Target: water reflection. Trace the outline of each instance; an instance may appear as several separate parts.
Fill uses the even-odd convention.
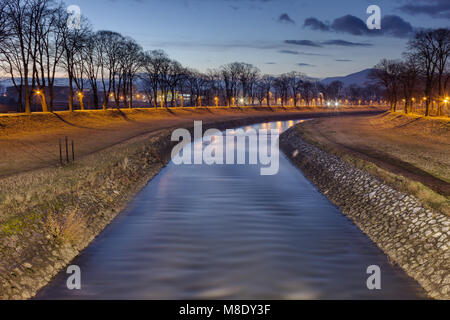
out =
[[[80,266],[82,271],[82,291],[68,291],[65,286],[67,275],[63,272],[37,297],[43,299],[298,299],[407,299],[422,298],[423,294],[418,285],[397,268],[391,266],[384,255],[369,239],[320,193],[310,183],[283,155],[280,160],[280,172],[274,176],[260,176],[259,166],[237,165],[169,165],[132,201],[126,210],[73,263]],[[369,291],[366,286],[368,265],[380,265],[382,272],[382,291]],[[253,129],[276,127],[280,131],[295,125],[294,120],[280,123],[254,125]]]

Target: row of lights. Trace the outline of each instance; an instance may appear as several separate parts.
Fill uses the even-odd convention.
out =
[[[450,101],[450,97],[446,96],[442,101],[446,104]],[[213,99],[218,107],[219,99],[217,96]],[[37,90],[35,91],[36,95],[41,95],[43,91]],[[78,92],[78,97],[83,98],[84,96],[82,92]],[[242,105],[244,103],[244,99],[240,97],[239,101]],[[327,102],[328,107],[329,106],[333,105],[331,101]],[[416,101],[415,97],[410,100],[414,103]],[[428,99],[427,97],[423,97],[423,101],[427,101]],[[339,106],[339,102],[335,102],[334,104],[335,106]],[[111,99],[112,97],[113,99],[114,95],[112,92],[110,95]],[[139,100],[140,96],[138,93],[136,96],[137,100],[138,98]],[[122,101],[124,98],[122,95],[120,98]],[[162,100],[164,96],[160,96],[161,101]],[[235,98],[233,98],[233,103],[234,105]],[[406,102],[405,98],[401,101]],[[291,97],[290,101],[292,102],[293,100]],[[180,97],[183,99],[183,96]],[[145,96],[142,97],[145,98]],[[201,99],[200,97],[199,100]],[[280,100],[281,102],[281,97]]]

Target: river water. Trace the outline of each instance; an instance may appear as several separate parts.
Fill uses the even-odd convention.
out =
[[[81,268],[81,290],[69,291],[66,286],[67,274],[63,271],[38,295],[37,299],[418,299],[426,297],[418,285],[397,267],[391,265],[386,257],[363,233],[320,193],[284,155],[280,153],[279,172],[272,176],[262,176],[258,165],[177,165],[171,163],[147,185],[114,221],[73,263]],[[366,282],[368,278],[367,267],[375,264],[381,268],[381,290],[368,290]],[[297,122],[288,121],[255,125],[245,129],[274,128],[283,131]],[[247,153],[256,152],[247,146]],[[198,142],[195,149],[201,148],[202,144]]]

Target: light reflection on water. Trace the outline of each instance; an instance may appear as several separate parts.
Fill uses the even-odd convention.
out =
[[[391,266],[384,255],[368,238],[335,207],[282,155],[280,161],[280,172],[274,176],[261,176],[259,166],[233,165],[189,165],[177,166],[170,164],[130,203],[128,207],[73,263],[80,266],[82,271],[82,291],[68,291],[65,285],[67,275],[63,272],[38,295],[40,299],[341,299],[405,299],[424,298],[418,285],[397,268]],[[366,286],[368,265],[380,265],[382,272],[382,291],[369,291]],[[289,121],[256,125],[244,128],[284,130],[298,122]]]

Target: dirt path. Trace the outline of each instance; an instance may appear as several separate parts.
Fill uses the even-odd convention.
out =
[[[350,117],[331,119],[318,119],[304,125],[304,129],[307,136],[321,144],[332,148],[338,151],[345,152],[357,157],[374,163],[380,167],[396,174],[401,175],[412,180],[420,182],[441,195],[450,196],[450,126],[449,121],[441,120],[430,120],[416,117],[414,118],[385,114],[377,116],[370,116]]]
[[[103,112],[103,111],[69,113],[65,112],[50,114],[34,114],[30,116],[0,116],[0,178],[23,172],[45,167],[57,165],[59,161],[59,141],[64,142],[66,136],[75,141],[75,153],[77,158],[85,156],[145,134],[154,133],[166,128],[191,126],[194,120],[201,120],[205,122],[213,121],[219,118],[225,120],[254,117],[260,119],[288,119],[320,116],[327,112],[334,111],[327,109],[291,108],[234,108],[230,109],[202,108],[197,109],[188,108],[184,109],[162,109],[158,110],[142,109]],[[374,108],[367,109],[361,108],[344,108],[333,113],[337,115],[346,114],[354,112],[379,111]]]

